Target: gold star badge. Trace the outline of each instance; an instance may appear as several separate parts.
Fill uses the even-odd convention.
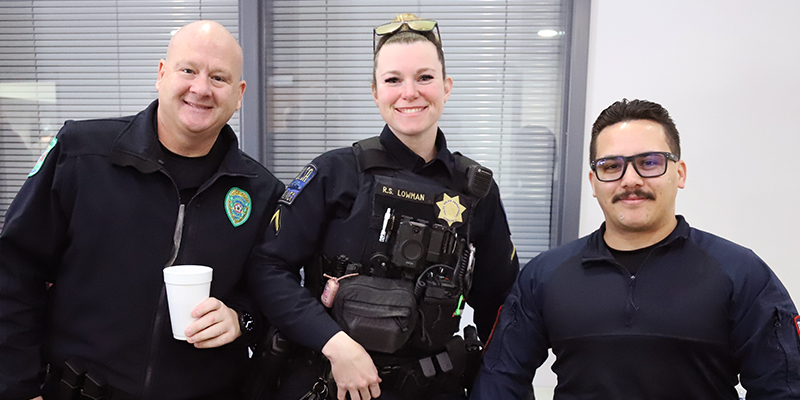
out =
[[[445,192],[441,201],[435,203],[439,207],[440,211],[438,218],[447,222],[451,227],[454,222],[463,222],[462,215],[466,208],[460,204],[459,196],[451,197]]]

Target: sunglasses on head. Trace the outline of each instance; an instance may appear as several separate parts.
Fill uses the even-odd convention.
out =
[[[374,32],[373,39],[373,50],[376,51],[377,37],[380,36],[390,35],[399,32],[403,26],[406,26],[409,30],[417,32],[430,32],[436,29],[436,35],[437,39],[441,44],[441,38],[437,22],[432,20],[413,20],[411,21],[402,21],[392,22],[375,27],[373,31]]]

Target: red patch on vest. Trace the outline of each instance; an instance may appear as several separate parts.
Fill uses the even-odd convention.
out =
[[[796,329],[798,336],[799,341],[800,339],[800,315],[796,316],[795,315],[794,320]]]

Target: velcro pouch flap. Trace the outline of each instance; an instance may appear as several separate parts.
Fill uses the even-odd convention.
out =
[[[418,318],[417,303],[413,293],[413,284],[407,280],[391,279],[367,276],[358,276],[341,280],[341,285],[333,303],[332,312],[333,317],[346,333],[368,350],[386,353],[394,353],[405,345],[415,328]]]

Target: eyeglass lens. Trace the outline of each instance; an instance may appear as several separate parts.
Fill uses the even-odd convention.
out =
[[[394,23],[390,23],[376,27],[375,29],[375,33],[380,36],[385,35],[391,33],[395,31],[401,26],[402,26],[403,22],[392,22]]]
[[[620,179],[624,174],[626,170],[628,162],[632,162],[634,168],[639,175],[644,178],[657,177],[666,173],[667,165],[667,158],[665,154],[653,152],[655,153],[645,153],[628,157],[610,157],[598,159],[595,163],[595,171],[599,180],[604,181],[612,181]]]

